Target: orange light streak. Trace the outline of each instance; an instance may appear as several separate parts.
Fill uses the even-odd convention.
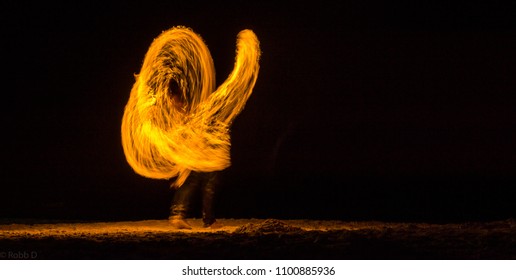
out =
[[[149,178],[166,179],[177,177],[174,186],[181,187],[191,171],[208,172],[222,170],[230,166],[230,127],[233,120],[243,109],[252,92],[258,76],[260,52],[259,42],[255,34],[250,30],[243,30],[237,35],[236,54],[234,68],[226,80],[215,91],[215,71],[212,56],[201,37],[188,28],[179,26],[165,31],[154,40],[145,56],[142,68],[135,81],[123,115],[121,131],[123,149],[128,163],[136,173]]]

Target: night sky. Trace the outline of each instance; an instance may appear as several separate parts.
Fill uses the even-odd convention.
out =
[[[516,218],[516,6],[484,5],[471,0],[462,5],[429,1],[386,2],[382,4],[370,1],[304,2],[261,2],[232,5],[217,1],[209,4],[192,1],[143,1],[139,4],[90,3],[30,4],[19,1],[2,1],[0,12],[3,77],[2,144],[3,163],[0,192],[0,219],[136,220],[167,218],[172,194],[167,181],[147,179],[135,174],[125,160],[120,139],[120,126],[125,104],[148,47],[161,32],[177,25],[188,26],[203,37],[214,59],[218,84],[224,81],[233,67],[236,36],[241,29],[252,29],[260,40],[262,53],[260,73],[252,96],[232,127],[232,166],[224,171],[217,199],[218,217],[292,218],[442,222]]]

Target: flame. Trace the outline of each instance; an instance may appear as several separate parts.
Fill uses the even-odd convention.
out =
[[[174,186],[180,187],[192,171],[208,172],[222,170],[230,166],[230,127],[233,120],[243,109],[252,92],[258,76],[260,52],[259,42],[255,34],[250,30],[242,30],[237,37],[235,66],[226,80],[215,91],[215,71],[213,61],[209,50],[201,37],[188,28],[180,26],[165,31],[153,41],[144,59],[140,73],[135,76],[136,80],[125,108],[121,129],[122,143],[127,161],[135,172],[145,177],[157,179],[169,179],[177,176]]]

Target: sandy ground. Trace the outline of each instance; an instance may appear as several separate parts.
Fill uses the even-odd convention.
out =
[[[355,222],[312,220],[240,219],[221,219],[222,228],[208,229],[202,227],[202,222],[198,219],[190,219],[193,230],[178,230],[171,227],[166,220],[127,221],[123,222],[43,223],[0,223],[0,259],[264,259],[450,259],[516,259],[516,220],[511,220],[477,223],[441,224],[364,222]]]

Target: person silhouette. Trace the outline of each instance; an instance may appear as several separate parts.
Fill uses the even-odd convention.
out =
[[[213,209],[214,199],[219,173],[231,165],[230,154],[230,127],[234,119],[242,110],[251,94],[258,76],[260,52],[259,42],[254,32],[248,29],[240,31],[237,36],[237,46],[234,69],[225,81],[219,87],[215,87],[216,83],[213,60],[203,39],[189,28],[182,26],[177,26],[163,32],[154,40],[145,56],[140,73],[136,75],[129,99],[125,107],[121,128],[122,144],[127,161],[136,173],[149,178],[158,179],[172,179],[171,188],[175,188],[170,210],[169,221],[172,226],[182,229],[192,229],[191,225],[186,221],[195,193],[199,191],[202,195],[202,218],[205,227],[217,227]]]
[[[213,210],[213,205],[215,190],[219,182],[219,175],[220,171],[206,172],[191,171],[186,180],[183,184],[175,190],[170,209],[169,222],[172,226],[178,229],[191,229],[191,226],[185,219],[191,210],[192,201],[196,194],[200,192],[202,200],[202,218],[205,228],[212,227],[216,221]],[[186,113],[186,100],[187,96],[175,80],[171,80],[169,84],[169,88],[168,92],[176,108],[182,113]],[[175,188],[175,179],[171,179],[170,184],[171,188]]]

